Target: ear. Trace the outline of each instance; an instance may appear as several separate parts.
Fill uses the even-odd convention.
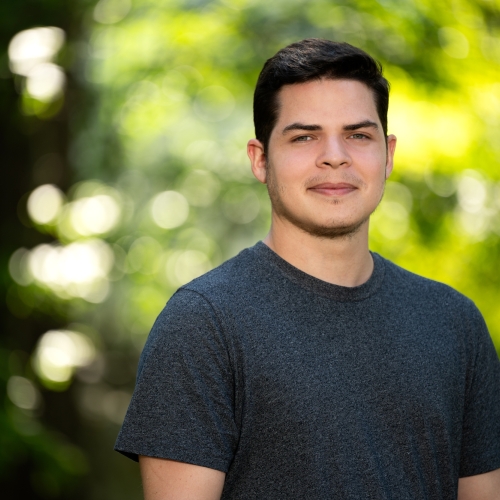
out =
[[[390,175],[393,169],[394,163],[394,157],[397,139],[395,135],[392,134],[387,137],[387,154],[385,170],[385,178],[387,179]]]
[[[250,157],[252,171],[257,180],[262,183],[266,183],[267,178],[266,157],[262,143],[256,139],[252,139],[248,141],[247,148],[247,152],[249,159]]]

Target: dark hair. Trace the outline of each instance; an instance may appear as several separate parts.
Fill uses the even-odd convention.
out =
[[[355,80],[364,83],[372,90],[377,111],[385,135],[387,136],[387,117],[389,97],[389,82],[382,76],[382,65],[362,50],[344,42],[335,42],[323,39],[312,38],[304,40],[291,44],[277,52],[273,57],[267,60],[259,76],[254,93],[254,121],[256,137],[263,145],[267,153],[270,136],[278,118],[279,106],[278,94],[281,88],[285,85],[302,83],[323,78]]]

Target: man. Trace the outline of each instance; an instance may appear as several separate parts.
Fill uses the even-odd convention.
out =
[[[413,275],[368,250],[368,221],[383,196],[385,181],[392,171],[396,137],[387,134],[388,85],[378,64],[364,52],[347,44],[311,38],[288,46],[267,61],[258,80],[254,100],[255,139],[248,141],[248,152],[255,177],[267,186],[272,205],[272,226],[265,240],[177,291],[155,323],[141,357],[136,388],[115,449],[139,461],[146,499],[449,499],[500,499],[500,364],[481,315],[471,301],[445,285]]]

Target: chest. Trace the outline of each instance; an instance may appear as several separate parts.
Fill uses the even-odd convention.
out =
[[[438,427],[449,428],[459,421],[465,384],[464,363],[460,345],[452,325],[442,318],[425,312],[418,313],[411,311],[404,315],[388,315],[376,309],[367,310],[358,305],[341,305],[334,308],[320,307],[315,311],[303,311],[297,306],[271,321],[260,315],[250,313],[243,325],[239,356],[238,395],[243,419],[251,419],[253,427],[265,415],[265,427],[304,429],[309,432],[328,428],[334,435],[350,427],[355,433],[374,425],[377,429],[414,425],[425,427],[428,423]]]

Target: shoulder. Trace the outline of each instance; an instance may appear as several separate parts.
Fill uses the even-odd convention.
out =
[[[244,250],[234,257],[228,260],[216,268],[197,278],[183,286],[178,290],[177,294],[198,294],[210,303],[219,303],[234,299],[235,294],[243,294],[244,290],[250,288],[256,284],[259,280],[258,275],[261,267],[253,247]]]
[[[386,287],[403,297],[407,297],[413,300],[421,300],[427,302],[432,302],[442,306],[464,308],[470,312],[477,310],[476,306],[472,300],[452,287],[446,284],[411,272],[384,258],[379,256],[384,261],[386,277]]]
[[[424,277],[411,272],[382,257],[385,267],[384,292],[386,300],[390,302],[396,310],[404,311],[411,311],[413,315],[418,314],[434,318],[438,317],[449,324],[453,324],[455,328],[467,334],[473,332],[474,338],[481,331],[488,331],[481,313],[474,302],[465,295],[447,284]]]
[[[251,249],[246,249],[216,268],[181,287],[174,293],[158,316],[149,335],[143,354],[143,358],[152,350],[168,344],[169,348],[174,344],[185,346],[190,343],[195,347],[214,339],[222,345],[227,334],[227,326],[226,311],[235,307],[237,297],[246,296],[245,289],[250,287],[258,265]]]
[[[172,296],[158,316],[149,334],[140,357],[138,369],[138,380],[142,375],[146,366],[155,371],[164,369],[166,365],[175,365],[181,363],[200,362],[201,358],[219,357],[228,358],[228,342],[226,328],[223,319],[211,302],[198,292],[184,288],[181,288]]]
[[[427,338],[433,338],[436,343],[441,342],[447,338],[452,340],[452,344],[463,350],[471,364],[484,348],[490,357],[496,358],[495,350],[485,321],[479,309],[472,300],[449,285],[415,274],[389,261],[384,259],[385,273],[383,300],[391,314],[401,318],[417,326],[420,331],[425,332]]]

